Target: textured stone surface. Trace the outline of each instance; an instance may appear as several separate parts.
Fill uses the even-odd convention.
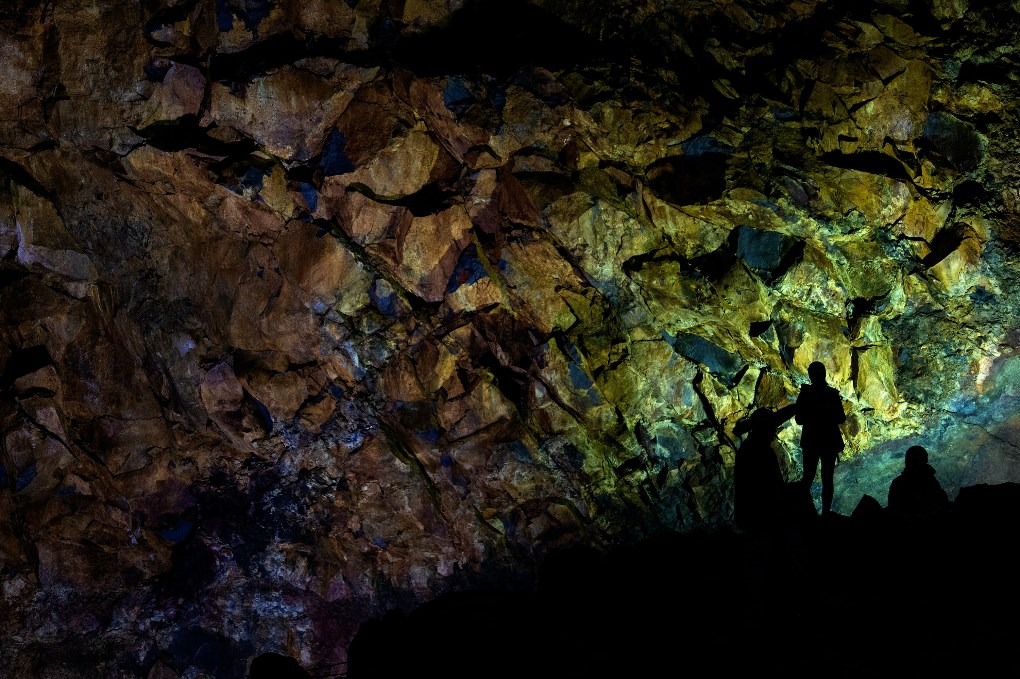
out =
[[[1017,481],[1019,159],[1015,143],[1017,10],[948,0],[925,4],[797,2],[601,3],[585,0],[485,3],[425,0],[404,3],[180,0],[167,3],[58,0],[40,7],[23,1],[0,17],[0,575],[0,664],[11,677],[102,677],[240,677],[258,653],[283,652],[311,668],[340,668],[361,621],[472,586],[530,587],[543,556],[556,547],[617,545],[669,530],[727,530],[732,524],[732,473],[743,420],[756,408],[791,404],[811,362],[820,359],[845,400],[847,449],[836,473],[836,510],[848,515],[865,493],[882,499],[908,445],[923,443],[951,496],[970,484]],[[798,425],[780,429],[780,465],[789,480],[799,476]]]

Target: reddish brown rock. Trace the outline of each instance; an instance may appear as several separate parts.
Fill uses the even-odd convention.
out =
[[[209,122],[232,127],[255,139],[273,155],[289,161],[303,161],[320,152],[329,130],[334,127],[352,98],[357,87],[372,77],[372,72],[337,63],[328,77],[299,66],[282,68],[235,89],[220,83],[211,84]]]
[[[199,69],[185,64],[170,63],[161,83],[156,86],[155,91],[149,99],[146,109],[146,117],[141,126],[175,121],[186,115],[197,116],[200,111],[205,93],[206,79]],[[158,62],[154,67],[163,67]]]

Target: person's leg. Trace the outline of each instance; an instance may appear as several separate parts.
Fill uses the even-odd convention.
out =
[[[834,480],[833,480],[836,456],[827,454],[821,457],[822,487],[822,499],[823,513],[827,513],[830,511],[834,493]]]
[[[801,479],[801,483],[809,489],[813,483],[816,475],[819,461],[819,455],[818,451],[811,448],[802,448],[803,470]]]
[[[819,460],[818,451],[810,448],[802,448],[803,470],[800,485],[802,496],[806,502],[805,509],[809,506],[812,514],[817,514],[814,503],[812,491],[812,487],[817,471]]]

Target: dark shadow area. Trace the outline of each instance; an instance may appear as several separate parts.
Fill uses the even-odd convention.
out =
[[[394,61],[421,77],[426,77],[468,72],[474,74],[486,73],[498,77],[508,77],[529,64],[551,69],[579,66],[605,60],[609,61],[628,60],[635,51],[634,45],[595,38],[568,24],[557,16],[522,0],[495,2],[469,0],[451,19],[447,25],[422,34],[396,39],[392,49]]]
[[[877,151],[866,151],[849,154],[831,152],[823,154],[820,159],[825,164],[843,169],[855,170],[878,175],[908,183],[913,182],[910,174],[902,162],[891,156]]]
[[[406,207],[414,216],[425,216],[435,214],[450,207],[454,198],[458,194],[453,191],[443,190],[438,183],[434,182],[426,185],[416,192],[412,194],[398,198],[388,198],[376,195],[367,187],[361,184],[352,184],[349,190],[358,191],[369,197],[374,201],[391,205]]]
[[[197,625],[182,630],[176,634],[170,643],[168,650],[173,665],[185,668],[191,666],[198,668],[215,677],[238,677],[237,669],[242,666],[243,658],[248,652],[247,644],[234,641],[224,636],[207,631]]]
[[[350,647],[348,678],[409,674],[453,677],[590,676],[651,676],[667,667],[728,677],[744,672],[789,677],[1008,676],[1020,669],[1020,660],[1012,650],[1020,627],[1020,583],[1013,577],[1010,554],[1020,512],[1020,484],[965,487],[946,512],[916,521],[903,521],[867,495],[850,517],[834,513],[814,521],[777,524],[768,532],[669,533],[605,552],[578,546],[550,554],[541,569],[539,586],[531,592],[475,591],[443,596],[407,614],[398,613],[366,622]]]
[[[236,83],[246,82],[263,75],[276,68],[310,57],[330,55],[343,56],[351,63],[358,64],[372,63],[372,59],[356,59],[357,53],[346,53],[336,45],[328,41],[322,41],[318,43],[311,39],[302,40],[290,32],[273,35],[259,41],[245,49],[232,52],[217,52],[211,57],[209,65],[209,81],[214,82]]]
[[[976,170],[983,156],[983,145],[982,138],[973,124],[960,119],[947,111],[937,111],[930,114],[925,123],[922,139],[918,143],[919,147],[945,160],[954,167],[965,172]]]
[[[28,189],[36,195],[53,202],[54,198],[53,194],[49,191],[33,176],[24,168],[17,163],[5,158],[0,158],[0,175],[4,175],[15,183],[20,185]]]
[[[979,181],[969,179],[960,182],[954,187],[952,195],[953,202],[959,206],[967,206],[971,207],[993,205],[996,197],[989,187]]]
[[[147,144],[165,152],[175,152],[191,149],[210,156],[224,158],[223,166],[243,160],[251,162],[252,154],[258,148],[254,141],[242,137],[238,141],[224,142],[209,135],[208,130],[200,127],[198,118],[193,115],[186,115],[177,120],[150,125],[137,131]]]
[[[534,65],[550,68],[573,67],[605,61],[629,61],[631,55],[645,50],[641,45],[610,40],[599,40],[568,24],[557,16],[522,0],[493,3],[474,0],[465,3],[446,24],[417,34],[406,31],[400,22],[384,14],[372,25],[369,49],[349,49],[345,40],[313,34],[298,36],[290,32],[272,35],[243,50],[216,53],[210,62],[210,80],[222,82],[244,82],[284,65],[315,56],[334,57],[351,64],[400,66],[422,77],[456,74],[487,74],[497,77],[508,77],[524,67]]]
[[[934,266],[943,260],[962,245],[966,234],[963,225],[955,225],[949,228],[946,228],[938,232],[932,240],[930,247],[930,251],[922,260],[922,264],[928,268]]]
[[[27,348],[15,350],[6,360],[0,379],[0,389],[4,390],[10,388],[18,378],[32,373],[54,362],[47,348],[41,344]]]
[[[711,152],[695,156],[682,156],[667,158],[654,164],[647,169],[646,174],[648,185],[657,196],[670,203],[677,205],[688,205],[708,203],[721,197],[726,187],[726,166],[730,155],[723,153]]]
[[[248,679],[312,679],[312,674],[303,668],[295,658],[278,653],[270,652],[255,657],[250,664],[248,675]]]

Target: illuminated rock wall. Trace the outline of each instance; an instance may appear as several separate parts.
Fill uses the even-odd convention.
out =
[[[951,496],[963,485],[1017,480],[1016,241],[1020,220],[1015,132],[1017,9],[968,9],[966,1],[861,3],[694,2],[657,10],[655,4],[538,0],[532,5],[427,1],[180,0],[163,3],[59,0],[40,6],[25,0],[0,18],[0,353],[2,402],[0,661],[16,676],[72,677],[87,666],[103,677],[242,676],[247,658],[274,650],[321,668],[346,661],[346,647],[362,619],[480,583],[527,587],[542,556],[555,546],[618,544],[666,530],[725,529],[732,524],[732,469],[740,422],[756,407],[781,408],[795,398],[810,362],[821,359],[846,402],[846,453],[837,471],[836,510],[848,514],[866,492],[882,501],[907,446],[922,442]],[[782,429],[780,460],[789,480],[799,477],[798,426]]]

